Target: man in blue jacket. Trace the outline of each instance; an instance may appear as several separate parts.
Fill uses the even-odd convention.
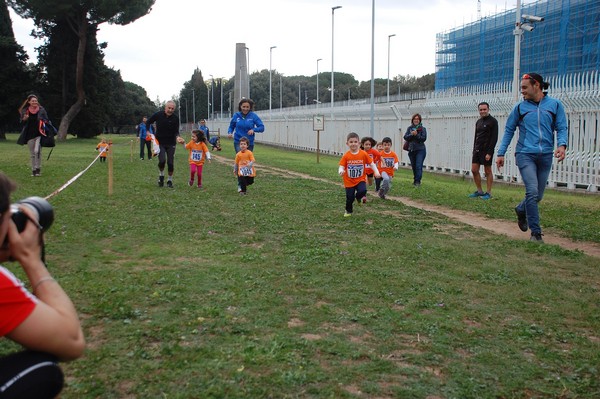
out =
[[[521,92],[524,100],[516,105],[509,116],[506,124],[504,136],[500,145],[496,162],[498,168],[504,167],[504,156],[517,128],[520,129],[515,151],[515,158],[526,190],[524,200],[516,206],[515,211],[517,215],[519,228],[523,231],[531,230],[531,241],[543,242],[539,219],[538,202],[542,200],[547,181],[554,157],[560,162],[565,158],[568,136],[568,125],[564,108],[561,102],[548,96],[546,92],[549,86],[539,74],[533,73],[524,74],[521,81]],[[553,148],[556,140],[556,149]]]

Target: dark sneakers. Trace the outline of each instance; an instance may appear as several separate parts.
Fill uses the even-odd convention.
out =
[[[541,233],[532,233],[530,239],[530,241],[542,243],[544,242],[542,236],[544,235]]]
[[[173,184],[171,180],[168,180],[167,183],[167,187],[169,188],[173,188]]]
[[[518,225],[521,231],[526,232],[528,229],[528,225],[527,221],[526,214],[525,212],[520,212],[516,207],[515,210],[518,220]]]
[[[163,187],[164,185],[164,176],[159,176],[158,185],[159,187]]]

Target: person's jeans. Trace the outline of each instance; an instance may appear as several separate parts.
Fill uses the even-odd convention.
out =
[[[146,148],[147,149],[148,159],[151,159],[152,157],[151,146],[151,141],[147,141],[144,139],[140,139],[140,158],[143,159],[144,159],[144,148]]]
[[[414,178],[413,181],[414,184],[420,184],[422,177],[422,172],[424,160],[426,156],[426,149],[424,148],[419,150],[413,151],[409,151],[408,155],[410,160]]]
[[[548,177],[552,167],[553,157],[553,153],[543,154],[516,153],[516,162],[520,172],[525,188],[525,198],[518,204],[516,208],[518,212],[525,212],[527,216],[527,222],[532,234],[540,234],[541,230],[539,218],[538,202],[542,200]]]
[[[353,213],[353,204],[355,200],[361,201],[364,196],[365,198],[367,191],[367,186],[364,181],[353,187],[345,187],[346,197],[346,204],[345,209],[347,213]]]

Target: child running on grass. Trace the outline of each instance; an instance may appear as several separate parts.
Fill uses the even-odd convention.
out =
[[[249,141],[247,138],[243,137],[239,140],[240,151],[236,154],[234,168],[234,173],[238,179],[238,192],[242,195],[247,195],[247,186],[254,184],[254,179],[256,172],[254,165],[255,159],[252,152],[248,149]]]
[[[380,159],[380,155],[378,151],[374,148],[377,144],[376,140],[371,137],[363,137],[361,141],[361,147],[372,159],[373,163],[377,164]],[[374,176],[372,168],[368,164],[366,168],[367,182],[369,186],[373,185]],[[366,195],[362,198],[362,202],[365,203],[367,198]]]
[[[380,178],[375,178],[375,191],[378,192],[379,192],[382,179]],[[378,152],[380,154],[383,152],[383,143],[380,141],[379,143],[378,141],[375,147],[375,148]],[[380,162],[376,162],[377,165]],[[382,157],[380,155],[379,159]]]
[[[205,143],[206,140],[203,131],[199,130],[192,130],[192,138],[185,146],[189,153],[190,177],[188,184],[189,186],[193,186],[196,173],[198,177],[197,182],[197,187],[201,189],[202,187],[202,177],[203,165],[207,159],[209,163],[211,159],[211,155]]]
[[[362,200],[366,195],[367,190],[366,179],[366,172],[367,164],[372,169],[375,177],[380,177],[378,169],[376,165],[368,154],[364,151],[360,149],[360,136],[353,132],[348,134],[346,143],[350,149],[342,157],[339,163],[339,173],[343,178],[346,195],[346,203],[344,217],[348,217],[352,215],[353,211],[353,204],[355,199],[360,204]]]
[[[387,194],[391,188],[391,182],[394,175],[394,171],[398,169],[398,162],[399,162],[397,154],[391,150],[392,144],[391,138],[387,137],[382,139],[383,147],[383,151],[379,154],[382,156],[378,165],[381,172],[381,176],[382,180],[380,190],[379,188],[378,194],[381,199],[385,199]]]
[[[100,152],[100,162],[105,162],[108,152],[109,148],[109,144],[107,142],[105,138],[102,138],[100,143],[97,145],[96,150]]]

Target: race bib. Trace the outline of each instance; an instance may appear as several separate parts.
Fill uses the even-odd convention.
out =
[[[252,167],[244,167],[240,168],[240,175],[243,176],[252,176]]]
[[[348,165],[347,168],[347,173],[348,177],[353,179],[362,177],[364,174],[364,167],[361,163],[360,165]]]
[[[190,159],[193,161],[197,162],[202,161],[203,157],[203,151],[199,150],[192,150],[191,152]]]

